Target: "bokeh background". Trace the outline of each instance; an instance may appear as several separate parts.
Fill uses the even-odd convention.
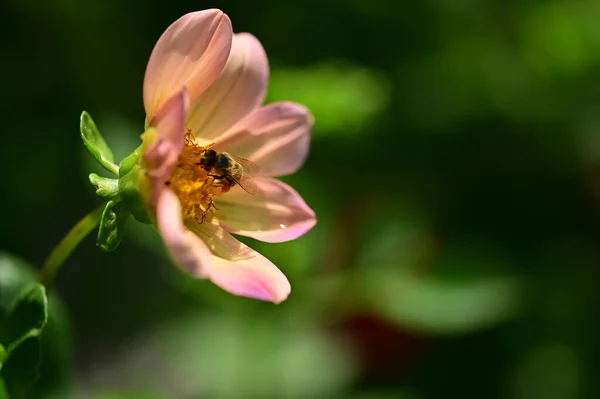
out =
[[[81,110],[88,110],[120,160],[138,145],[144,119],[141,96],[144,68],[154,43],[168,25],[186,12],[213,7],[222,8],[232,19],[235,32],[249,31],[261,40],[269,56],[272,72],[268,101],[293,100],[309,106],[316,118],[311,153],[301,172],[287,178],[319,216],[315,230],[293,242],[272,245],[245,240],[281,267],[293,284],[292,296],[280,306],[234,297],[203,281],[192,280],[171,265],[154,230],[131,220],[119,250],[103,254],[90,236],[65,264],[58,277],[55,294],[62,301],[62,333],[50,337],[36,393],[29,397],[124,399],[128,398],[431,399],[458,398],[561,399],[600,398],[600,270],[600,2],[592,0],[450,1],[335,0],[175,1],[145,0],[1,0],[0,5],[0,67],[2,119],[2,216],[0,244],[4,261],[13,255],[37,267],[74,223],[98,204],[86,175],[100,171],[79,140],[78,121]]]

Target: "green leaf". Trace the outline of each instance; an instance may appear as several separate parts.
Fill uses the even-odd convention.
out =
[[[0,253],[0,398],[7,398],[2,389],[4,385],[6,392],[21,392],[28,397],[48,397],[63,398],[73,396],[68,394],[71,352],[69,328],[67,316],[60,303],[59,298],[52,294],[47,300],[44,287],[37,283],[37,274],[35,269],[25,261],[8,253]]]
[[[539,343],[524,351],[519,352],[520,359],[515,359],[513,369],[509,375],[506,398],[534,398],[555,399],[583,397],[582,392],[582,378],[586,375],[585,362],[585,354],[579,346],[575,344],[570,345],[560,342],[543,342]]]
[[[118,166],[114,163],[114,158],[111,150],[99,131],[91,117],[86,111],[83,111],[80,118],[80,126],[81,136],[86,147],[91,154],[97,161],[102,166],[107,170],[117,175],[119,174],[118,170],[119,170]]]
[[[72,380],[71,371],[73,370],[72,359],[71,337],[66,310],[56,295],[50,295],[48,299],[48,321],[44,328],[43,333],[40,338],[41,347],[43,358],[39,369],[40,377],[34,388],[32,397],[57,398],[68,398],[73,397],[70,393]]]
[[[89,176],[89,180],[94,187],[96,191],[96,195],[105,200],[111,200],[119,195],[119,184],[118,179],[108,178],[100,176],[92,172]]]
[[[146,175],[146,171],[141,168],[138,162],[139,156],[138,149],[120,163],[119,189],[119,195],[127,209],[131,212],[135,219],[143,223],[148,224],[152,223],[152,219],[148,210],[147,199],[150,194],[150,184]]]
[[[2,366],[6,357],[6,351],[4,347],[0,344],[0,371],[2,368]]]
[[[390,95],[389,86],[383,77],[366,68],[346,62],[326,63],[309,68],[294,69],[284,68],[274,68],[271,73],[268,98],[268,102],[274,102],[284,100],[291,100],[307,106],[314,115],[318,128],[313,134],[335,133],[346,135],[357,134],[366,130],[361,128],[370,123],[389,103]]]
[[[29,385],[35,383],[39,377],[39,368],[41,364],[42,357],[40,339],[41,330],[34,330],[29,332],[18,340],[12,343],[8,349],[9,354],[2,370],[3,375],[9,383],[24,384]]]
[[[397,270],[373,271],[358,278],[368,301],[366,305],[376,313],[401,326],[429,335],[455,335],[485,329],[514,317],[520,310],[522,291],[518,280],[510,277],[491,277],[481,276],[469,279],[444,279],[432,276],[415,276]]]
[[[11,334],[8,342],[16,341],[33,331],[41,332],[47,321],[48,315],[48,304],[45,289],[40,283],[32,283],[22,290],[15,300],[9,312],[8,318]],[[9,355],[11,350],[12,344],[9,348]]]
[[[108,252],[117,248],[123,236],[126,222],[131,213],[127,210],[122,202],[117,202],[112,200],[107,203],[103,213],[99,228],[97,244],[100,248]]]
[[[48,304],[44,287],[38,283],[32,283],[23,289],[15,299],[7,317],[8,337],[8,344],[2,369],[3,374],[8,381],[20,384],[29,384],[35,382],[39,376],[39,368],[41,361],[40,336],[48,318]]]
[[[0,253],[0,309],[8,310],[13,302],[14,298],[19,294],[26,285],[36,281],[37,277],[33,268],[21,259],[14,256],[8,253]],[[0,331],[2,326],[0,323]]]
[[[164,399],[168,396],[164,396],[155,394],[136,392],[132,392],[126,391],[124,392],[105,392],[98,394],[97,399]]]
[[[264,304],[265,308],[269,306],[274,311],[245,312],[185,313],[167,323],[147,331],[147,339],[133,344],[107,368],[107,378],[125,380],[140,393],[148,392],[159,398],[274,398],[280,399],[329,398],[341,398],[340,392],[347,392],[357,377],[358,363],[350,344],[324,328],[319,327],[303,318],[281,316],[290,314],[285,309]],[[152,348],[153,359],[160,359],[153,368],[139,368],[140,362],[148,353],[148,348]],[[167,383],[165,375],[173,376]],[[98,399],[106,397],[95,393]],[[178,372],[169,374],[173,369]]]

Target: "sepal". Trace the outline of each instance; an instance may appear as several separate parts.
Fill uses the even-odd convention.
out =
[[[130,213],[125,207],[123,203],[116,200],[110,200],[107,204],[103,212],[98,231],[97,244],[102,250],[109,252],[115,250],[121,242],[124,233],[125,225],[130,215]]]
[[[122,200],[124,205],[138,221],[148,224],[152,222],[149,214],[148,207],[150,192],[150,184],[145,169],[140,166],[140,154],[142,149],[138,148],[121,162],[119,170],[119,178],[118,185],[119,195]]]
[[[114,157],[110,148],[102,136],[90,115],[85,111],[83,111],[80,118],[80,130],[82,139],[86,147],[90,153],[102,167],[114,174],[119,175],[119,167],[114,162]]]
[[[94,186],[97,195],[101,198],[108,201],[119,196],[119,183],[118,179],[108,178],[100,176],[92,172],[89,176],[90,183]]]

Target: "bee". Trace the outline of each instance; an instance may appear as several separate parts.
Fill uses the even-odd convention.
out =
[[[200,160],[197,164],[207,171],[209,176],[224,183],[223,192],[229,191],[233,186],[238,185],[248,193],[253,195],[257,193],[258,189],[249,174],[259,171],[259,166],[246,159],[235,156],[226,152],[218,152],[209,148],[203,151]]]

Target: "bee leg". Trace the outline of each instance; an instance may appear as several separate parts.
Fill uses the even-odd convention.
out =
[[[215,205],[212,199],[210,199],[208,203],[207,208],[202,214],[200,222],[200,224],[202,224],[205,218],[207,213],[213,208],[216,210],[218,210],[218,209]]]
[[[211,207],[211,203],[209,203],[209,205],[207,209],[203,212],[201,217],[200,224],[202,224],[205,218]]]
[[[212,174],[208,174],[208,176],[213,177],[215,179],[222,179],[228,176],[226,175],[228,174],[220,175]]]

